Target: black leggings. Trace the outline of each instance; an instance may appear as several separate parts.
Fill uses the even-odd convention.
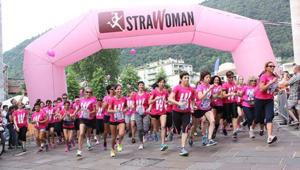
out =
[[[246,107],[244,106],[242,107],[246,117],[248,128],[249,128],[251,127],[253,122],[255,118],[255,112],[254,107]]]

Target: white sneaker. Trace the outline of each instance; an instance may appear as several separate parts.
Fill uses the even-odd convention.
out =
[[[140,144],[138,148],[139,150],[143,150],[144,148],[143,144]]]
[[[251,139],[255,138],[255,135],[253,130],[249,130],[249,138],[253,138]]]
[[[270,144],[271,144],[277,141],[277,137],[275,136],[270,136],[269,138],[268,136],[267,143]]]

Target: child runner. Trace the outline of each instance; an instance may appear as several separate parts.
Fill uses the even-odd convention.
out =
[[[18,134],[18,138],[22,143],[22,152],[26,152],[26,136],[28,125],[27,120],[28,116],[28,112],[24,109],[23,108],[23,103],[19,101],[17,104],[18,109],[17,110],[13,112],[13,117],[15,128]]]
[[[193,111],[195,95],[195,91],[189,84],[189,74],[186,72],[182,72],[180,75],[180,84],[174,87],[168,99],[170,102],[174,104],[173,111],[173,120],[177,133],[179,133],[182,131],[181,139],[180,156],[188,156],[188,152],[185,148],[186,141],[188,137],[188,133],[190,126],[191,116],[191,112]]]
[[[149,101],[149,104],[152,105],[150,114],[154,132],[156,134],[159,130],[159,125],[160,123],[161,131],[161,141],[160,150],[163,151],[164,151],[169,148],[167,144],[165,144],[166,131],[165,126],[166,128],[166,118],[167,120],[166,110],[165,106],[168,98],[168,91],[164,86],[166,82],[164,78],[158,78],[158,79],[155,84],[158,86],[151,92],[151,93]]]
[[[120,152],[123,150],[122,141],[125,134],[125,114],[124,114],[127,110],[126,102],[126,98],[123,96],[122,95],[122,86],[120,85],[116,85],[115,88],[116,96],[110,100],[110,102],[108,107],[108,111],[111,115],[110,118],[110,129],[112,137],[111,150],[111,157],[115,157],[115,145],[117,144],[117,151]],[[118,137],[118,142],[116,141],[117,135]],[[118,134],[116,133],[119,132]]]
[[[46,138],[46,129],[48,122],[48,117],[46,113],[42,110],[41,111],[40,103],[36,103],[34,106],[35,110],[33,114],[32,115],[32,122],[35,126],[36,130],[36,141],[39,148],[38,152],[44,151],[44,149],[45,147],[47,152],[48,150],[48,146]]]

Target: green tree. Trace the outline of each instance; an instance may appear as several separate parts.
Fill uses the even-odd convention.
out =
[[[121,73],[120,78],[121,85],[123,86],[123,94],[126,95],[130,86],[134,88],[135,89],[137,89],[137,83],[140,79],[140,77],[139,77],[137,72],[133,66],[132,65],[128,65]]]
[[[68,97],[69,95],[70,99],[74,99],[74,97],[79,95],[80,86],[79,85],[78,81],[76,80],[76,76],[77,77],[75,73],[72,69],[68,68],[67,71],[67,81]]]
[[[94,95],[98,98],[103,98],[105,94],[106,79],[106,75],[104,69],[100,67],[98,68],[94,71],[92,80],[90,81],[90,85],[93,89]]]
[[[118,49],[108,49],[106,50],[102,50],[78,62],[71,66],[74,71],[80,76],[82,80],[85,79],[90,82],[93,78],[93,75],[97,68],[100,67],[109,75],[110,75],[110,80],[113,84],[114,83],[116,82],[119,75],[119,57],[120,53]]]

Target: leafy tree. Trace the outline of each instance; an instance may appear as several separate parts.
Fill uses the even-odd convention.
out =
[[[67,81],[68,97],[69,95],[70,99],[74,99],[74,97],[79,95],[80,86],[79,85],[78,81],[76,80],[76,76],[75,72],[71,69],[67,69]]]
[[[120,82],[123,87],[123,94],[126,95],[128,91],[129,87],[134,87],[132,88],[137,89],[137,83],[140,79],[140,77],[139,77],[137,72],[133,66],[132,65],[128,65],[121,73],[120,78]]]
[[[109,75],[110,75],[110,79],[113,83],[116,82],[119,74],[119,50],[115,49],[111,49],[107,50],[102,50],[78,62],[71,66],[72,68],[80,77],[83,80],[91,81],[93,78],[93,74],[95,70],[99,67],[103,68],[104,71]]]
[[[105,94],[106,88],[105,90],[106,84],[106,76],[105,72],[103,68],[100,67],[98,68],[94,71],[92,80],[90,81],[90,85],[93,89],[94,95],[98,98],[103,98]]]

